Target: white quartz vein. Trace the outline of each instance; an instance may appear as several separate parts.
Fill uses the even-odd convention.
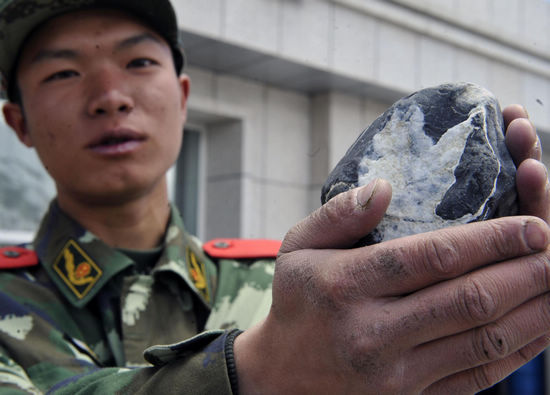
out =
[[[411,105],[405,114],[397,109],[383,130],[375,135],[368,155],[364,157],[359,166],[358,185],[365,185],[375,178],[384,178],[392,184],[393,190],[392,200],[385,217],[377,228],[384,233],[384,241],[406,235],[424,232],[455,224],[468,222],[478,216],[483,209],[484,203],[476,214],[468,214],[456,220],[444,219],[436,215],[435,210],[447,191],[456,181],[454,172],[460,161],[468,137],[472,130],[471,119],[482,110],[478,109],[471,112],[468,119],[445,132],[436,144],[424,132],[424,118],[422,110],[416,105]],[[496,187],[496,178],[494,179],[493,193]]]

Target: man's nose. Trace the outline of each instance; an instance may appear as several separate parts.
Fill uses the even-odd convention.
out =
[[[121,78],[114,73],[106,71],[96,73],[95,78],[90,78],[90,93],[88,107],[88,115],[95,116],[107,114],[110,115],[125,113],[130,113],[134,107],[134,102],[132,97],[126,90]]]

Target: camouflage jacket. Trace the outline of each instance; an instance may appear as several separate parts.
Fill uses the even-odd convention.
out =
[[[231,393],[230,376],[226,359],[227,342],[234,337],[231,327],[245,329],[266,315],[271,302],[271,285],[274,263],[272,259],[239,261],[227,259],[212,260],[204,253],[200,243],[185,232],[177,210],[173,208],[162,251],[155,266],[145,271],[136,269],[137,264],[125,254],[108,246],[62,212],[54,201],[42,223],[33,245],[39,260],[38,266],[0,270],[0,393],[61,393],[65,394],[110,393]]]

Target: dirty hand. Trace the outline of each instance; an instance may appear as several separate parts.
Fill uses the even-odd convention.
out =
[[[267,320],[236,338],[235,351],[241,393],[471,393],[493,385],[539,353],[549,344],[550,316],[547,293],[550,286],[548,242],[550,230],[545,222],[549,217],[546,171],[540,161],[540,146],[535,130],[521,107],[513,106],[504,110],[507,132],[506,141],[518,168],[517,179],[521,213],[537,217],[517,216],[465,225],[398,239],[367,247],[353,248],[354,243],[375,228],[391,199],[391,187],[383,179],[338,196],[297,225],[287,234],[279,256],[273,286],[273,305]]]

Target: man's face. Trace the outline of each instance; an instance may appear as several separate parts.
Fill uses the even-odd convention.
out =
[[[44,165],[55,181],[60,198],[72,198],[93,203],[122,202],[164,187],[164,174],[177,158],[181,144],[189,83],[187,78],[176,76],[169,46],[158,34],[134,19],[115,11],[96,10],[71,13],[51,20],[34,34],[24,47],[17,70],[17,77],[22,98],[23,108],[11,103],[4,108],[5,118],[26,145],[35,147]]]

